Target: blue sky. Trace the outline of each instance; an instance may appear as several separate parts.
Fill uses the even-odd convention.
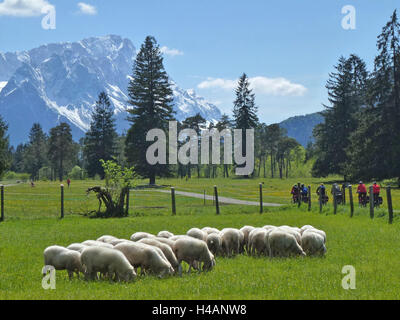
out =
[[[233,89],[236,79],[245,71],[251,79],[259,108],[260,119],[268,124],[281,121],[291,116],[320,111],[327,98],[325,83],[330,72],[340,56],[355,53],[361,56],[371,69],[376,51],[376,38],[394,10],[400,8],[399,0],[360,0],[356,1],[286,0],[277,1],[257,0],[240,1],[236,0],[148,0],[144,1],[128,0],[19,0],[20,7],[16,7],[17,0],[0,0],[0,52],[30,49],[45,43],[80,40],[87,37],[117,34],[131,39],[138,48],[147,35],[154,35],[162,48],[166,46],[165,64],[168,74],[184,89],[194,88],[199,95],[216,104],[223,112],[230,113],[234,96]],[[56,12],[56,30],[42,30],[41,22],[44,15],[40,13],[40,7],[47,4],[54,5]],[[356,30],[345,30],[342,26],[342,8],[346,5],[354,5],[356,16]]]

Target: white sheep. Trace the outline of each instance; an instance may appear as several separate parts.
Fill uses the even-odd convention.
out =
[[[222,250],[223,254],[229,257],[233,256],[240,253],[241,239],[242,236],[244,237],[243,233],[239,232],[239,230],[238,229],[230,228],[226,228],[222,230],[221,230],[220,234],[222,241]]]
[[[125,242],[126,243],[121,243],[114,247],[117,250],[121,251],[126,257],[133,267],[137,268],[140,267],[142,275],[146,270],[161,277],[165,275],[170,275],[174,273],[174,269],[173,268],[165,256],[159,248],[142,243],[135,242],[131,243]]]
[[[83,242],[80,244],[84,245],[92,247],[92,246],[103,247],[109,248],[111,249],[114,247],[111,244],[99,241],[91,240],[87,240]]]
[[[94,247],[89,247],[83,250],[81,257],[82,264],[86,269],[85,276],[86,280],[97,278],[97,272],[108,275],[111,280],[114,275],[116,280],[129,282],[129,281],[133,280],[136,276],[134,269],[124,255],[120,252],[116,250],[105,247],[92,246]]]
[[[131,235],[130,240],[136,242],[144,238],[154,238],[155,236],[155,235],[145,232],[137,232]]]
[[[121,243],[128,242],[132,242],[132,241],[125,239],[115,239],[109,242],[109,244],[112,244],[110,245],[115,246]]]
[[[222,240],[221,236],[217,233],[212,233],[208,234],[206,242],[209,250],[215,256],[221,254],[222,250]]]
[[[119,239],[115,237],[110,235],[104,235],[100,237],[95,241],[105,242],[103,243],[109,243],[114,240]]]
[[[249,253],[249,244],[248,240],[250,232],[256,228],[252,226],[245,226],[240,229],[243,233],[244,237],[244,245],[246,249],[246,252]]]
[[[269,251],[267,245],[266,238],[268,234],[268,231],[263,228],[258,228],[256,229],[255,229],[250,232],[251,236],[249,238],[249,254],[255,256],[256,254],[259,256],[264,255],[268,255]]]
[[[305,253],[309,256],[322,256],[326,254],[327,249],[326,249],[324,237],[320,234],[316,232],[312,229],[309,229],[304,232],[303,231],[302,240],[302,247]]]
[[[172,248],[168,245],[157,240],[152,238],[144,238],[137,242],[139,243],[143,243],[156,247],[161,250],[166,258],[174,269],[176,272],[178,269],[179,265]]]
[[[170,238],[174,236],[174,234],[168,231],[160,231],[157,235],[157,237],[168,238],[166,239]]]
[[[326,234],[323,230],[317,229],[313,227],[309,228],[308,228],[304,230],[303,230],[302,234],[304,234],[304,232],[311,231],[312,231],[321,235],[324,239],[324,243],[326,244],[327,238]]]
[[[83,250],[84,249],[88,247],[89,246],[85,245],[84,245],[80,243],[72,243],[74,244],[70,244],[67,248],[67,249],[79,252],[80,254]]]
[[[156,240],[167,245],[172,249],[173,249],[173,246],[175,241],[173,241],[173,240],[161,237],[157,237],[153,239]],[[149,238],[152,239],[154,238]]]
[[[57,270],[67,270],[69,279],[72,279],[74,271],[76,273],[79,279],[79,272],[84,272],[81,262],[81,255],[79,252],[72,250],[59,246],[50,246],[44,250],[44,262],[45,266],[53,266]]]
[[[207,239],[208,234],[200,229],[196,228],[191,228],[187,233],[188,236],[204,241],[208,240]]]
[[[270,257],[286,257],[299,255],[302,256],[306,255],[297,241],[294,235],[288,232],[281,230],[274,230],[269,233],[268,239],[268,243],[269,247]]]
[[[179,271],[181,276],[182,272],[181,262],[184,261],[189,264],[189,268],[188,272],[190,273],[192,267],[196,268],[195,264],[196,262],[200,263],[199,268],[201,271],[201,263],[203,263],[202,271],[208,271],[212,269],[216,264],[214,256],[209,250],[205,242],[191,237],[177,239],[174,245],[174,252],[179,264]]]
[[[209,235],[210,234],[215,233],[217,234],[221,231],[216,228],[210,227],[205,227],[201,229],[201,230]]]
[[[300,247],[302,246],[301,239],[301,233],[297,230],[301,230],[300,229],[292,227],[286,226],[282,226],[278,227],[278,230],[281,230],[291,234],[296,238],[296,240]]]

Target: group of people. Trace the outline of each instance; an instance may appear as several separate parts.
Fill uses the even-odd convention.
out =
[[[357,191],[359,199],[359,203],[361,204],[365,204],[367,201],[366,202],[367,196],[367,189],[365,185],[361,180],[357,188]],[[374,201],[376,201],[379,199],[380,195],[380,190],[381,188],[379,184],[378,185],[376,181],[374,181],[373,186],[373,191]]]
[[[300,200],[304,201],[304,199],[308,199],[309,191],[307,187],[304,184],[296,184],[292,188],[291,192],[292,198],[294,203],[296,203],[300,194]],[[367,204],[367,188],[364,183],[360,180],[357,190],[358,195],[360,204]],[[317,195],[321,197],[324,204],[328,201],[326,186],[322,182],[316,190]],[[331,193],[337,199],[339,199],[339,203],[343,196],[343,191],[338,184],[334,183],[332,186]],[[380,198],[380,191],[381,187],[375,180],[373,183],[373,194],[375,204]],[[301,186],[299,191],[299,185]]]
[[[308,201],[308,195],[309,191],[305,184],[298,183],[298,184],[293,185],[291,192],[293,202],[296,203],[297,203],[299,195],[300,195],[300,201]]]

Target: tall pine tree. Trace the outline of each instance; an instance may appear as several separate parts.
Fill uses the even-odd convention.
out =
[[[246,129],[255,129],[258,125],[258,118],[257,113],[258,109],[255,103],[255,95],[250,88],[250,84],[249,79],[245,73],[239,79],[238,86],[236,90],[236,98],[234,102],[233,114],[234,118],[235,129],[242,129],[242,155],[246,154],[246,147],[247,143],[246,138]]]
[[[389,21],[383,28],[382,32],[378,37],[377,47],[379,53],[375,59],[374,71],[371,76],[368,97],[368,106],[360,113],[360,124],[358,130],[353,134],[352,139],[353,143],[349,150],[351,157],[351,165],[350,170],[352,177],[356,178],[371,179],[382,179],[396,177],[400,179],[400,165],[398,160],[400,156],[400,39],[400,26],[397,15],[397,11],[395,10]]]
[[[71,128],[67,123],[59,123],[61,124],[55,127],[50,130],[48,155],[53,169],[57,174],[60,181],[62,181],[65,173],[67,164],[75,163],[77,156],[77,149],[72,139]]]
[[[24,153],[24,169],[31,175],[31,179],[38,179],[39,175],[39,170],[48,164],[48,159],[47,155],[48,147],[48,139],[47,135],[43,131],[41,125],[38,123],[34,123],[32,127],[29,134],[29,142]]]
[[[335,67],[336,71],[331,73],[328,81],[326,87],[328,91],[329,106],[324,106],[325,110],[321,112],[325,121],[314,128],[314,134],[316,138],[317,158],[312,170],[314,176],[321,176],[325,177],[330,174],[337,174],[345,176],[347,172],[346,168],[349,160],[347,150],[351,143],[351,134],[357,129],[358,123],[357,115],[363,105],[365,105],[368,74],[365,64],[357,55],[352,55],[348,58],[341,57],[338,63]]]
[[[115,120],[111,106],[110,100],[105,92],[100,92],[93,115],[89,130],[86,134],[84,140],[84,145],[83,149],[84,151],[85,165],[89,176],[92,177],[98,174],[104,180],[104,169],[100,161],[102,159],[105,161],[112,160],[115,155],[116,157],[116,142],[117,134],[115,128]]]
[[[173,120],[173,110],[172,103],[173,99],[168,77],[163,65],[163,58],[159,47],[154,37],[148,36],[137,55],[133,70],[133,75],[128,88],[130,103],[132,107],[129,111],[130,115],[128,119],[131,123],[131,127],[128,132],[126,140],[126,155],[128,163],[133,164],[135,172],[141,176],[149,179],[150,184],[155,184],[156,176],[166,176],[170,175],[170,166],[160,164],[150,165],[146,158],[146,151],[153,142],[146,142],[146,136],[149,130],[157,128],[168,132],[168,121]]]

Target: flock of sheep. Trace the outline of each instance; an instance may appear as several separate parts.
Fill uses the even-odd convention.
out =
[[[188,273],[193,268],[200,271],[209,271],[216,265],[215,256],[230,257],[240,254],[247,254],[251,256],[287,257],[296,256],[323,256],[326,252],[326,233],[307,224],[301,228],[285,226],[278,227],[268,225],[261,228],[246,226],[240,229],[226,228],[221,231],[215,228],[207,227],[202,229],[194,228],[190,229],[186,235],[175,235],[167,231],[160,231],[157,236],[146,232],[138,232],[133,234],[129,240],[107,235],[102,236],[96,240],[88,240],[81,243],[74,243],[65,248],[60,246],[50,246],[44,250],[44,262],[46,266],[52,266],[57,270],[67,270],[70,280],[73,276],[74,271],[78,277],[80,272],[84,274],[86,280],[98,279],[98,272],[102,277],[120,281],[131,281],[136,277],[139,266],[142,274],[149,273],[160,277],[177,273],[182,274],[182,260],[189,265]]]

